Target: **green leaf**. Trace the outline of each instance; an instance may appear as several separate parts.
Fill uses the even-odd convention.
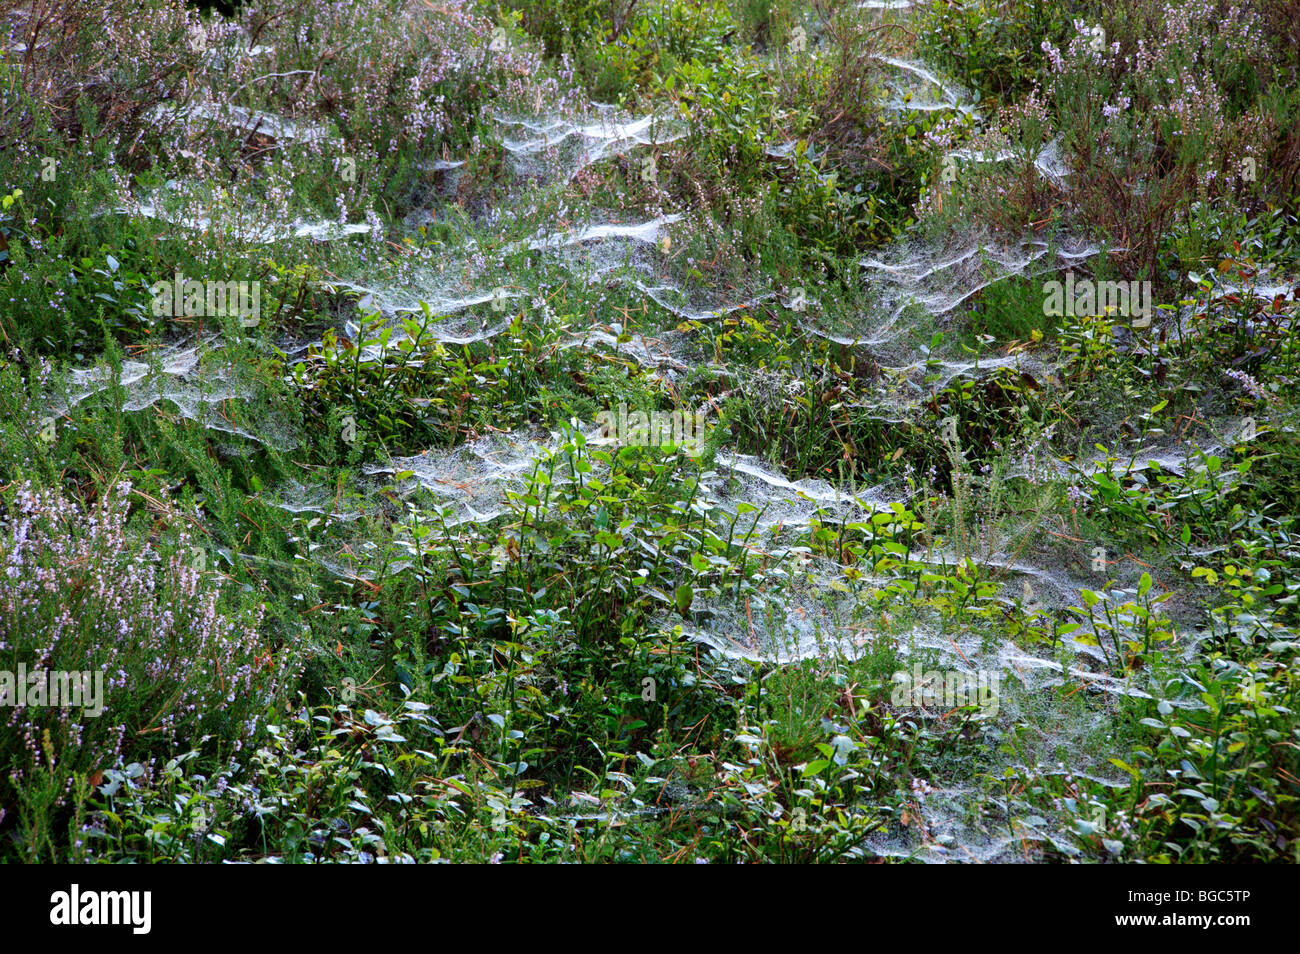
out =
[[[1125,771],[1135,779],[1140,780],[1140,773],[1134,768],[1122,760],[1117,758],[1109,758],[1110,763]]]
[[[681,615],[686,616],[690,609],[693,599],[693,590],[690,585],[683,583],[677,589],[675,595],[675,605]]]

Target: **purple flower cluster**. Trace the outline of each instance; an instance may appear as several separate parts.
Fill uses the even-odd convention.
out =
[[[1253,376],[1246,372],[1238,369],[1226,371],[1225,375],[1240,384],[1247,393],[1257,401],[1266,402],[1271,402],[1274,396],[1261,385]]]
[[[221,578],[205,571],[194,542],[184,531],[176,535],[173,553],[164,559],[153,542],[128,527],[130,485],[122,483],[88,508],[59,492],[22,485],[8,498],[0,526],[0,670],[54,670],[103,673],[103,710],[96,719],[84,707],[24,705],[0,708],[0,761],[14,764],[9,781],[17,785],[36,768],[59,769],[69,785],[72,772],[118,767],[125,760],[142,760],[187,740],[217,722],[240,739],[254,734],[262,711],[279,694],[289,673],[288,660],[266,649],[258,632],[262,619],[261,606],[231,613],[223,609]]]

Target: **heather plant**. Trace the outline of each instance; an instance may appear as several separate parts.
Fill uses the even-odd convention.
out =
[[[440,8],[394,0],[362,0],[325,4],[281,0],[240,9],[241,34],[221,59],[222,71],[210,74],[212,105],[203,112],[238,116],[240,108],[266,109],[297,124],[279,134],[273,124],[243,123],[255,152],[297,155],[318,175],[322,203],[340,201],[350,208],[360,207],[367,192],[392,190],[420,172],[413,163],[441,148],[466,149],[477,136],[489,100],[493,109],[538,108],[544,103],[564,104],[564,92],[553,77],[542,76],[538,54],[499,39],[491,23],[469,7],[449,6]],[[186,123],[203,123],[202,115],[185,114]]]
[[[1053,206],[1061,201],[1064,183],[1044,171],[1043,161],[1053,135],[1053,122],[1039,89],[1033,88],[1021,98],[1000,107],[993,122],[970,137],[962,148],[960,160],[946,154],[940,175],[931,179],[929,187],[916,211],[927,219],[927,228],[950,228],[957,222],[976,220],[986,222],[995,236],[1018,237],[1031,231],[1040,231],[1054,218]],[[952,143],[952,130],[936,130],[936,141]]]
[[[143,4],[119,0],[84,3],[73,0],[6,1],[0,4],[5,53],[0,54],[0,80],[5,90],[0,102],[0,145],[31,153],[34,135],[44,128],[63,139],[77,140],[86,118],[78,104],[89,100],[101,134],[123,148],[128,156],[149,111],[161,103],[184,95],[200,58],[198,37],[206,31],[198,12],[180,0],[156,0]]]
[[[495,112],[565,105],[567,93],[534,51],[500,40],[489,20],[467,7],[439,7],[396,0],[349,0],[340,4],[279,0],[241,6],[233,17],[202,17],[179,0],[159,0],[138,7],[113,0],[93,4],[51,0],[33,5],[4,4],[0,13],[12,47],[25,55],[0,57],[6,135],[15,148],[1,150],[0,169],[8,182],[38,181],[51,192],[65,191],[56,180],[75,175],[79,150],[101,149],[114,161],[116,202],[129,208],[170,206],[170,220],[197,224],[222,222],[222,231],[264,242],[268,223],[298,222],[305,216],[344,224],[362,218],[378,234],[377,195],[392,196],[384,205],[397,212],[430,184],[429,156],[443,150],[478,152]],[[186,192],[183,203],[133,182],[130,176],[152,170]],[[55,203],[56,218],[72,212],[67,203]],[[231,199],[219,200],[218,189],[229,189]]]
[[[1167,244],[1173,236],[1195,234],[1210,209],[1264,210],[1266,201],[1286,202],[1295,160],[1273,147],[1294,106],[1283,85],[1274,82],[1274,63],[1263,19],[1254,4],[1225,5],[1198,1],[1181,4],[1140,4],[1112,11],[1109,7],[1072,21],[1061,41],[1042,40],[1044,67],[1035,84],[1011,101],[1001,103],[996,119],[970,137],[962,152],[945,158],[944,175],[935,177],[918,211],[950,225],[974,216],[1010,236],[1041,229],[1065,215],[1112,243],[1116,267],[1128,278],[1143,274],[1164,282]],[[961,137],[939,128],[932,135],[940,146],[957,146]]]
[[[210,731],[236,751],[256,738],[268,708],[294,671],[293,652],[272,645],[260,634],[262,610],[227,599],[220,580],[208,569],[206,553],[185,528],[177,530],[166,545],[159,536],[147,537],[128,522],[131,485],[122,481],[89,506],[56,492],[23,484],[6,495],[3,546],[4,577],[0,582],[0,658],[7,673],[88,672],[103,688],[97,709],[35,704],[30,691],[3,715],[5,727],[0,748],[5,780],[4,807],[11,823],[19,826],[23,854],[39,857],[46,848],[34,834],[72,804],[79,786],[129,762],[152,763],[182,742]],[[185,520],[181,512],[167,511],[172,520]],[[38,793],[49,799],[45,804],[33,800]]]
[[[1231,105],[1225,90],[1237,71],[1263,66],[1268,54],[1257,15],[1249,8],[1234,8],[1221,18],[1214,3],[1191,2],[1161,11],[1154,34],[1137,38],[1130,47],[1106,36],[1104,27],[1075,20],[1075,33],[1063,49],[1043,42],[1053,75],[1046,91],[1055,111],[1062,152],[1071,178],[1070,204],[1083,221],[1127,247],[1128,272],[1154,274],[1161,242],[1179,214],[1193,199],[1226,194],[1239,198],[1251,194],[1258,172],[1257,141],[1266,128],[1252,103]]]

